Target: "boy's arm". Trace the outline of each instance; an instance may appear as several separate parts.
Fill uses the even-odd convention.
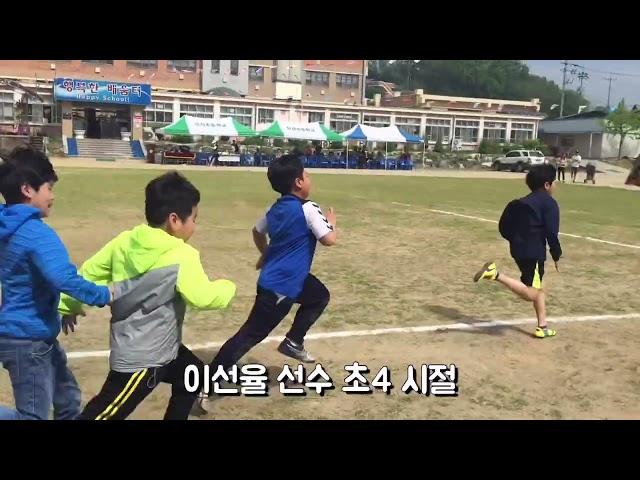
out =
[[[112,265],[113,248],[118,241],[121,235],[127,234],[127,232],[123,232],[104,246],[95,254],[84,262],[78,272],[84,279],[99,285],[105,285],[113,281],[111,273]],[[63,293],[60,297],[60,303],[57,310],[63,315],[78,314],[82,312],[82,303],[67,294]]]
[[[199,253],[193,248],[188,248],[184,250],[184,259],[180,263],[176,289],[188,305],[196,309],[223,309],[228,307],[236,292],[236,287],[234,283],[228,280],[220,279],[221,280],[210,281],[203,269],[200,259]]]
[[[85,261],[78,272],[84,279],[99,285],[104,285],[112,281],[112,257],[114,246],[121,236],[118,236],[109,242],[95,254]],[[82,303],[73,297],[63,293],[60,299],[60,303],[58,309],[62,315],[77,314],[82,311]]]
[[[513,207],[511,201],[503,211],[499,220],[498,227],[499,232],[504,239],[510,240],[511,222],[511,216],[510,214]]]
[[[337,233],[335,228],[336,218],[332,207],[328,209],[327,217],[323,214],[319,206],[313,202],[308,202],[303,205],[303,209],[309,228],[320,243],[325,246],[331,246],[335,244],[337,240]]]
[[[268,246],[268,242],[267,235],[263,233],[261,233],[254,227],[252,231],[254,244],[262,256],[266,251]]]
[[[268,229],[267,221],[266,216],[261,217],[255,225],[252,230],[254,243],[259,251],[261,255],[264,255],[267,249],[268,245],[267,235]]]
[[[97,285],[86,280],[78,274],[76,267],[70,261],[67,250],[54,230],[43,224],[46,228],[38,229],[37,236],[30,250],[30,257],[33,263],[52,286],[59,291],[75,298],[86,304],[102,307],[110,302],[111,294],[108,287]]]
[[[545,235],[549,248],[552,257],[555,262],[558,262],[562,254],[562,251],[558,237],[559,233],[559,227],[560,217],[558,203],[554,200],[551,201],[549,207],[544,210]]]
[[[259,251],[261,255],[256,264],[256,268],[257,270],[261,269],[264,261],[264,257],[268,247],[268,238],[267,236],[268,228],[266,216],[263,216],[255,225],[252,230],[253,240],[256,247]]]

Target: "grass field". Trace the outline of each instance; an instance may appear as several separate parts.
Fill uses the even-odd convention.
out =
[[[276,383],[269,398],[228,397],[211,402],[209,419],[289,419],[356,418],[360,419],[527,418],[640,418],[640,354],[637,348],[640,320],[625,319],[557,324],[558,337],[541,341],[531,336],[535,324],[463,331],[430,332],[309,340],[306,345],[338,385],[322,398],[311,391],[306,397],[283,397]],[[506,244],[499,236],[496,224],[434,213],[436,209],[496,220],[507,201],[527,193],[522,180],[312,174],[312,198],[324,208],[334,206],[338,217],[339,244],[331,248],[318,247],[313,272],[331,289],[331,304],[311,332],[323,332],[479,322],[502,319],[533,318],[533,308],[494,284],[473,284],[472,275],[486,260],[495,259],[505,272],[517,274]],[[251,239],[250,228],[275,198],[263,172],[186,172],[202,193],[197,232],[192,240],[211,278],[227,277],[238,284],[238,297],[226,312],[190,312],[185,322],[184,339],[187,344],[226,340],[246,320],[255,292],[257,254]],[[119,232],[144,221],[144,185],[160,172],[150,171],[61,168],[51,223],[58,231],[78,265]],[[563,236],[561,240],[565,253],[559,274],[547,268],[548,310],[550,317],[636,313],[640,304],[637,293],[640,250]],[[567,184],[557,186],[562,232],[634,245],[640,244],[640,205],[638,192]],[[399,392],[409,364],[454,363],[459,367],[459,397],[437,398]],[[391,394],[347,395],[340,391],[345,376],[344,365],[356,361],[368,365],[373,374],[387,364],[395,387]],[[108,349],[108,310],[91,310],[74,335],[60,337],[69,352]],[[70,360],[86,401],[100,389],[108,368],[107,358],[79,358]],[[263,363],[276,373],[288,360],[275,351],[276,342],[257,346],[243,361]],[[161,418],[170,390],[163,384],[139,408],[132,418]],[[11,391],[4,371],[0,376],[0,403],[11,403]],[[292,315],[273,334],[284,335]],[[208,362],[216,351],[197,351]]]

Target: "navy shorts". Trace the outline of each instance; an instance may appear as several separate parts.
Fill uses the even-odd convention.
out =
[[[544,274],[544,260],[528,259],[515,259],[516,263],[521,271],[521,281],[526,285],[538,289],[542,289],[542,281]]]

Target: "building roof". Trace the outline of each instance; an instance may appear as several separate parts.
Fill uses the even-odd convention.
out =
[[[593,110],[560,118],[545,120],[540,123],[539,133],[564,134],[602,133],[604,130],[603,120],[607,117],[608,113],[602,110]]]
[[[561,119],[545,120],[540,123],[539,129],[540,133],[563,134],[602,133],[604,130],[603,120],[607,114],[595,115],[577,118],[579,116],[566,117]]]
[[[235,90],[231,88],[222,86],[223,87],[215,87],[204,93],[217,96],[233,97],[238,98],[244,96]]]
[[[569,119],[573,119],[596,118],[604,118],[607,116],[607,112],[600,110],[591,110],[593,111],[588,111],[577,114],[565,116],[565,117],[555,119],[551,119],[548,121],[563,121]]]
[[[453,112],[470,112],[493,113],[512,114],[524,116],[534,116],[541,117],[539,99],[532,99],[528,101],[463,97],[441,95],[425,94],[419,89],[414,92],[395,92],[391,95],[387,95],[381,98],[380,105],[387,107],[413,108],[423,110],[429,110],[440,109]]]

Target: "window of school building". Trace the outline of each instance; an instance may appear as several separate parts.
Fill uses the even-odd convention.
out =
[[[372,126],[377,127],[385,127],[390,125],[390,116],[382,115],[369,115],[365,114],[363,118],[363,124]]]
[[[173,122],[173,110],[172,112],[173,103],[153,102],[150,106],[146,107],[144,113],[144,126],[159,127],[167,125]]]
[[[14,122],[14,100],[13,93],[0,93],[0,121],[9,122]]]
[[[478,141],[479,121],[475,120],[457,120],[455,126],[456,124],[455,133],[455,138],[460,140],[465,143],[477,143]]]
[[[262,124],[273,123],[274,121],[274,112],[276,112],[272,109],[268,109],[260,108],[258,110],[258,119],[257,123]]]
[[[188,115],[201,118],[214,118],[214,110],[213,105],[206,105],[186,103],[180,103],[180,115]]]
[[[336,74],[336,86],[339,88],[358,88],[358,79],[359,79],[358,75],[342,74]]]
[[[436,142],[439,138],[441,142],[445,143],[449,143],[450,129],[451,124],[449,119],[442,119],[426,118],[426,126],[425,135],[427,140],[431,141]]]
[[[186,72],[196,72],[197,62],[196,60],[168,60],[167,66],[169,70],[174,70]]]
[[[525,141],[533,139],[534,124],[528,123],[512,123],[511,128],[511,143],[521,143]]]
[[[420,135],[420,118],[410,117],[395,117],[395,125],[400,129],[408,133],[416,135]]]
[[[220,117],[232,117],[244,125],[251,127],[253,118],[253,109],[244,107],[220,107]]]
[[[318,122],[322,124],[324,124],[325,114],[324,112],[308,112],[308,122],[311,123]]]
[[[484,125],[483,134],[483,139],[486,140],[500,143],[504,143],[506,140],[506,131],[507,123],[503,122],[485,121]]]
[[[351,128],[359,123],[359,119],[360,115],[357,113],[331,113],[330,120],[330,128],[336,132],[341,133]]]

